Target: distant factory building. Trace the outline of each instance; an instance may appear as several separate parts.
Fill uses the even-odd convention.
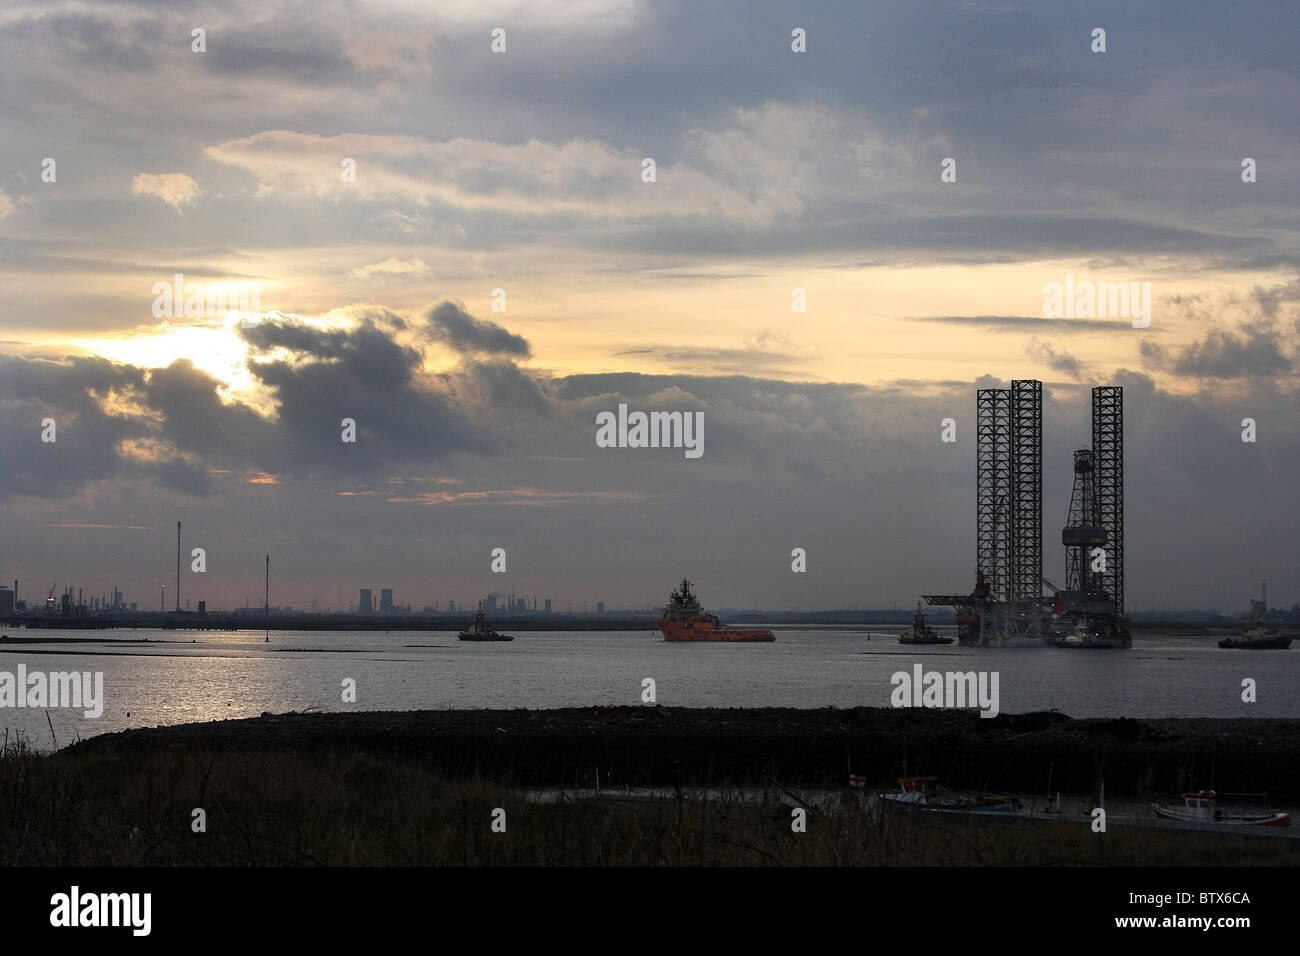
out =
[[[516,601],[515,610],[519,613],[525,613],[527,610],[526,598],[518,598]]]
[[[551,613],[552,609],[552,602],[549,598],[544,600],[544,607],[545,613]]]
[[[15,592],[6,586],[0,586],[0,615],[11,615],[15,609]]]
[[[370,588],[362,588],[359,593],[358,614],[368,614],[373,613],[372,596],[372,592]]]
[[[381,595],[380,612],[390,613],[394,610],[393,597],[393,588],[382,588]]]
[[[605,611],[605,603],[602,601],[598,601],[596,607],[596,612],[602,615]]]
[[[484,601],[484,608],[485,612],[495,612],[497,609],[497,599],[495,595],[488,595]]]

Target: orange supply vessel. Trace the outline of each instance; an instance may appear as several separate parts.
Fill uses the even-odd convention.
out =
[[[691,591],[691,582],[684,579],[679,589],[673,591],[656,624],[663,634],[666,641],[758,642],[775,642],[775,635],[769,630],[750,630],[723,628],[715,616],[704,612],[695,596]]]

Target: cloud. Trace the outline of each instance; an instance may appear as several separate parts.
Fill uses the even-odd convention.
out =
[[[1269,319],[1277,318],[1282,305],[1300,302],[1300,276],[1288,282],[1269,288],[1256,286],[1252,291],[1252,295],[1262,314]]]
[[[741,348],[713,348],[674,344],[641,345],[612,352],[615,358],[633,357],[658,360],[662,363],[705,371],[750,374],[779,375],[792,374],[808,360],[808,356],[800,354],[788,337],[764,329],[756,335],[747,339]]]
[[[1180,348],[1167,349],[1147,339],[1140,344],[1140,353],[1146,367],[1195,378],[1212,378],[1227,379],[1290,373],[1294,370],[1293,360],[1283,353],[1280,336],[1273,327],[1245,324],[1239,330],[1210,329],[1202,339]]]
[[[345,134],[329,137],[283,130],[272,130],[206,148],[208,158],[247,171],[257,179],[259,195],[409,203],[422,206],[435,202],[465,210],[494,210],[520,216],[560,214],[621,219],[649,216],[714,214],[742,218],[769,218],[784,202],[750,198],[686,165],[659,165],[655,184],[641,182],[643,152],[588,139],[514,144],[462,138],[437,142],[412,137]],[[344,158],[358,159],[356,183],[342,183],[339,165]]]
[[[1082,364],[1079,359],[1063,351],[1058,353],[1049,343],[1034,337],[1027,343],[1026,353],[1032,358],[1056,370],[1066,373],[1076,380],[1082,379]]]
[[[145,382],[144,370],[95,358],[74,357],[63,361],[0,355],[0,444],[7,452],[0,456],[0,498],[16,494],[50,497],[72,496],[91,482],[115,477],[149,479],[169,487],[193,487],[200,481],[171,449],[164,447],[143,458],[128,451],[139,442],[148,440],[156,425],[151,416],[141,414],[139,402]],[[54,442],[42,441],[46,418],[54,420]]]
[[[142,173],[135,176],[132,182],[132,194],[153,196],[173,207],[179,214],[183,214],[183,207],[195,201],[200,192],[197,182],[187,175],[182,173],[154,174]]]
[[[956,324],[983,327],[993,331],[1016,331],[1028,328],[1041,328],[1057,332],[1080,331],[1102,329],[1114,329],[1117,325],[1117,319],[1065,318],[1059,319],[1030,316],[1008,316],[983,315],[979,316],[940,316],[912,317],[909,321]]]
[[[377,275],[393,275],[426,274],[430,271],[428,265],[416,256],[406,261],[395,257],[391,257],[383,261],[370,264],[352,269],[349,274],[353,278],[367,279]]]
[[[4,190],[0,190],[0,221],[13,214],[16,210],[16,206]]]
[[[716,127],[692,127],[659,148],[618,145],[592,137],[506,142],[466,137],[437,141],[411,136],[344,133],[328,137],[278,128],[207,147],[208,158],[250,173],[257,180],[259,196],[307,197],[425,205],[439,203],[462,210],[492,210],[516,216],[565,216],[611,221],[709,217],[752,223],[780,221],[841,200],[861,201],[863,194],[895,188],[914,165],[914,153],[933,144],[910,137],[905,144],[889,141],[858,114],[817,105],[768,102],[756,108],[737,108],[721,118]],[[356,182],[343,183],[339,168],[344,157],[357,159]],[[643,160],[655,158],[655,181],[643,181]]]
[[[429,311],[426,333],[430,338],[448,343],[458,351],[467,352],[473,351],[526,357],[532,351],[526,339],[491,321],[474,318],[457,305],[447,301]]]

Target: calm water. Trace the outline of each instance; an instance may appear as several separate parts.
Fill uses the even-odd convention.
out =
[[[1053,708],[1075,717],[1300,717],[1300,651],[1231,651],[1218,649],[1213,639],[1139,635],[1132,650],[905,648],[884,627],[869,640],[862,631],[778,631],[775,644],[670,644],[649,632],[520,632],[513,643],[463,644],[450,632],[272,632],[269,645],[261,632],[115,631],[91,644],[0,645],[0,670],[99,671],[104,675],[104,712],[99,719],[86,719],[79,710],[48,710],[58,744],[123,728],[242,717],[310,708],[326,711],[541,707],[640,704],[642,678],[655,678],[658,703],[673,706],[889,706],[892,674],[920,662],[930,671],[998,671],[1001,711],[1011,713]],[[0,728],[24,733],[37,747],[52,745],[45,710],[0,708]],[[1241,681],[1248,676],[1257,682],[1257,704],[1241,703]],[[357,703],[342,703],[341,681],[356,680]],[[87,632],[45,632],[53,637],[87,636]],[[21,630],[10,635],[42,636]]]

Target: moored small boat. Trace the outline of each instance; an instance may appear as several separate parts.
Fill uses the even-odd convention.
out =
[[[891,809],[908,813],[969,814],[1000,813],[1012,813],[1022,809],[1022,802],[1017,798],[1004,796],[986,795],[963,797],[946,794],[943,788],[937,785],[940,778],[933,776],[899,778],[899,792],[879,794],[883,805]],[[935,784],[934,790],[929,789],[931,784]]]
[[[1290,827],[1290,814],[1283,812],[1270,812],[1235,815],[1226,813],[1217,807],[1217,794],[1212,790],[1183,793],[1184,806],[1152,804],[1154,812],[1158,818],[1184,823],[1205,825],[1218,824],[1271,827]]]

